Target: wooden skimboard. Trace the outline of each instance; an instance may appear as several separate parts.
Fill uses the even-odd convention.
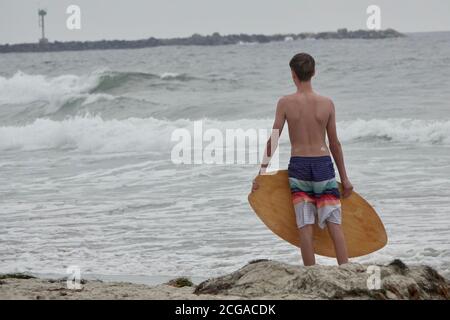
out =
[[[296,224],[295,214],[292,202],[287,170],[281,170],[274,174],[268,174],[260,175],[256,178],[259,188],[253,192],[249,194],[248,199],[251,206],[255,212],[268,228],[277,235],[288,242],[298,247],[300,246],[299,231]],[[367,201],[363,199],[360,195],[354,192],[347,198],[341,198],[342,214],[342,225],[346,240],[349,257],[355,257],[365,255],[380,249],[386,245],[387,241],[387,235],[383,224],[375,211]],[[335,253],[332,241],[328,233],[326,228],[322,230],[317,225],[317,220],[314,229],[314,241],[315,253],[324,256],[331,257],[335,257]],[[342,193],[342,188],[339,182],[339,187]]]

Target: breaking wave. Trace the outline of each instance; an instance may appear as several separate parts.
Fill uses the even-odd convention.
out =
[[[99,70],[87,75],[63,75],[54,77],[50,77],[42,75],[31,75],[19,71],[9,78],[0,77],[0,105],[47,104],[46,115],[55,112],[68,103],[78,100],[82,100],[82,103],[91,103],[103,99],[113,99],[115,94],[114,90],[123,86],[123,92],[127,92],[134,88],[138,90],[147,81],[159,82],[172,81],[188,81],[198,79],[183,73],[179,74],[166,72],[161,74],[156,74],[140,72],[124,72],[105,70]]]
[[[20,126],[6,126],[0,127],[0,150],[74,149],[81,151],[100,153],[133,151],[140,152],[154,151],[158,152],[167,151],[176,142],[171,142],[171,135],[174,130],[180,128],[187,128],[192,134],[194,126],[194,120],[180,119],[174,121],[152,118],[136,118],[104,120],[99,116],[77,116],[59,121],[41,118],[29,124]],[[409,119],[379,119],[365,120],[360,119],[352,121],[345,121],[337,123],[341,143],[379,142],[389,144],[396,144],[400,143],[426,145],[440,144],[445,145],[450,144],[450,121],[413,120]],[[235,121],[222,121],[210,119],[203,119],[203,130],[214,128],[225,134],[226,129],[243,129],[268,130],[271,126],[271,119],[243,119]],[[281,144],[287,143],[287,134],[283,132]]]

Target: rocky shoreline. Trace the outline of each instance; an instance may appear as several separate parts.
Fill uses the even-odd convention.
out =
[[[368,284],[373,266],[351,263],[341,266],[316,266],[310,267],[296,266],[269,260],[263,259],[253,261],[236,271],[224,276],[209,279],[197,285],[192,284],[189,279],[183,278],[174,279],[164,284],[153,286],[120,282],[81,281],[81,289],[77,290],[67,289],[66,280],[47,280],[19,274],[0,276],[0,299],[162,299],[180,300],[205,299],[327,299],[417,299],[449,299],[450,283],[430,266],[407,266],[398,259],[387,265],[381,265],[376,269],[380,276],[379,287],[369,289]]]
[[[349,31],[345,29],[340,29],[335,32],[305,33],[293,34],[295,33],[270,35],[258,34],[241,34],[221,35],[216,32],[210,35],[206,35],[194,34],[190,37],[165,39],[151,37],[147,39],[135,40],[114,40],[86,41],[82,42],[78,41],[62,42],[57,41],[45,43],[36,43],[8,44],[0,45],[0,53],[27,52],[46,52],[69,51],[97,50],[118,49],[134,49],[150,47],[165,46],[196,45],[209,46],[226,45],[244,43],[265,43],[279,41],[287,41],[301,39],[380,39],[404,37],[405,35],[393,29],[379,30],[361,30]]]

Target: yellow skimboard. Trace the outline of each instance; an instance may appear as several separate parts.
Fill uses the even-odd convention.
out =
[[[268,174],[260,175],[255,179],[260,188],[249,194],[248,199],[251,206],[258,216],[271,231],[286,241],[300,248],[299,231],[296,222],[294,208],[292,202],[287,170],[281,170],[274,174]],[[387,235],[383,224],[376,212],[369,203],[354,191],[348,198],[341,198],[342,214],[342,225],[345,236],[349,257],[356,257],[366,255],[382,248],[387,244]],[[314,226],[314,245],[316,254],[329,257],[335,257],[335,252],[332,241],[328,233],[327,229],[320,229],[316,223]],[[342,187],[339,182],[339,188],[342,193]]]

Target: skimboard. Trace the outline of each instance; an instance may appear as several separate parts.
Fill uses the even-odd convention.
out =
[[[257,215],[270,230],[283,239],[295,246],[300,247],[299,230],[296,223],[294,208],[292,202],[287,170],[281,170],[273,174],[260,175],[255,179],[259,186],[257,190],[249,194],[248,199],[251,206]],[[348,198],[341,198],[342,214],[342,224],[348,251],[349,257],[356,257],[366,255],[380,249],[387,244],[387,235],[383,223],[371,205],[357,193],[354,190]],[[334,246],[326,228],[321,230],[316,223],[314,227],[314,246],[316,254],[329,257],[335,257]],[[342,193],[342,187],[339,182],[339,188]]]

